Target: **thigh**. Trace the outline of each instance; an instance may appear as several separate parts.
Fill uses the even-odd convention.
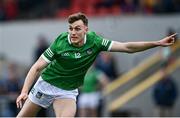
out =
[[[61,98],[63,99],[57,99],[53,102],[53,106],[55,113],[56,117],[74,117],[76,112],[76,101],[73,99],[65,98]]]
[[[17,117],[32,117],[36,116],[37,112],[41,109],[41,107],[35,104],[29,100],[29,97],[25,102],[22,108],[18,114]]]

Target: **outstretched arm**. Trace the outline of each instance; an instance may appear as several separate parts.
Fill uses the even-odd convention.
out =
[[[173,44],[174,44],[175,40],[175,38],[174,37],[178,34],[175,34],[168,36],[158,41],[148,41],[144,42],[146,41],[138,42],[125,42],[125,43],[114,41],[113,42],[112,46],[110,51],[115,52],[124,52],[131,53],[143,51],[145,50],[159,46],[166,47],[164,46],[169,46]]]
[[[16,101],[17,107],[18,108],[22,108],[23,102],[27,99],[29,90],[37,77],[43,68],[45,68],[48,64],[41,56],[34,65],[33,65],[28,73],[23,86],[21,93],[18,97]]]

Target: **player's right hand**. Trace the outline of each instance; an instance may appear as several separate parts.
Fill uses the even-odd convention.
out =
[[[23,104],[28,97],[28,94],[26,93],[21,93],[16,100],[17,109],[18,108],[22,108]]]

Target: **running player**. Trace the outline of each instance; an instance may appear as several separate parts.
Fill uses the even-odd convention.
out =
[[[17,117],[22,117],[35,116],[37,112],[41,109],[41,107],[48,108],[52,103],[55,113],[56,117],[71,117],[75,116],[76,110],[76,99],[78,92],[77,88],[83,84],[84,77],[88,69],[92,64],[96,58],[97,55],[102,51],[124,52],[128,53],[132,53],[142,51],[159,46],[168,46],[174,44],[174,37],[176,34],[166,37],[158,41],[142,42],[128,42],[124,43],[110,40],[100,37],[96,33],[92,31],[88,31],[88,19],[84,14],[80,13],[76,13],[69,16],[68,20],[69,24],[69,31],[65,33],[61,33],[57,38],[51,45],[40,57],[31,68],[26,77],[21,93],[16,101],[18,108],[22,108]],[[34,81],[37,79],[40,73],[40,76],[36,83],[28,95],[28,93]]]

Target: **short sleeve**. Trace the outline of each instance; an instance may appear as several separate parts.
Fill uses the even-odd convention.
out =
[[[50,63],[54,58],[56,53],[57,45],[58,40],[60,36],[59,37],[55,39],[55,40],[44,52],[41,56],[47,63]]]
[[[97,35],[94,33],[94,36],[96,39],[97,46],[99,47],[101,51],[110,51],[112,45],[112,41],[110,40]]]
[[[109,51],[110,50],[112,45],[112,41],[104,38],[102,39],[101,40],[101,47],[102,51]]]

